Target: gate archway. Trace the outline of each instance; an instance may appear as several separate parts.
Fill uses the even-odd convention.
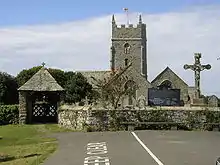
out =
[[[48,71],[46,68],[43,67],[33,76],[22,86],[18,89],[19,91],[19,123],[57,123],[58,121],[58,117],[57,110],[62,99],[64,89],[60,86]]]
[[[51,92],[42,92],[44,93],[35,92],[33,97],[34,97],[33,101],[32,102],[32,110],[30,110],[32,113],[32,123],[57,123],[58,119],[57,108],[58,108],[59,96],[57,93]]]

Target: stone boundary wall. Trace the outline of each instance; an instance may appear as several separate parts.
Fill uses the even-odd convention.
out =
[[[168,124],[154,125],[143,124],[143,122],[161,122],[178,123],[177,125],[179,129],[190,130],[196,129],[203,130],[212,130],[220,121],[220,109],[215,107],[211,108],[212,107],[147,107],[142,110],[138,109],[118,110],[114,110],[96,109],[89,107],[80,107],[64,105],[59,108],[58,113],[58,121],[59,125],[68,128],[77,130],[96,131],[108,131],[127,130],[127,125],[122,123],[135,123],[136,127],[140,129],[169,129],[172,127]],[[142,122],[142,124],[139,123]]]

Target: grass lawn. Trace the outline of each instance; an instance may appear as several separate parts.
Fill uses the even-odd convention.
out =
[[[12,125],[0,126],[0,164],[3,165],[37,165],[43,162],[49,155],[55,151],[57,147],[57,143],[56,139],[48,137],[51,133],[62,132],[66,132],[71,130],[69,130],[60,128],[55,124],[43,124],[41,125]],[[1,157],[6,157],[5,161],[1,161]]]

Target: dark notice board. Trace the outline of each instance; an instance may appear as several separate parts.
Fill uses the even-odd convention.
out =
[[[180,106],[181,102],[180,101],[180,89],[167,89],[149,88],[148,91],[148,105],[163,106]]]

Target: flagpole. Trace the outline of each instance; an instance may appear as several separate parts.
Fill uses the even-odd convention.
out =
[[[126,12],[127,24],[128,26],[129,24],[129,19],[128,12],[128,8],[124,8],[122,9]]]

